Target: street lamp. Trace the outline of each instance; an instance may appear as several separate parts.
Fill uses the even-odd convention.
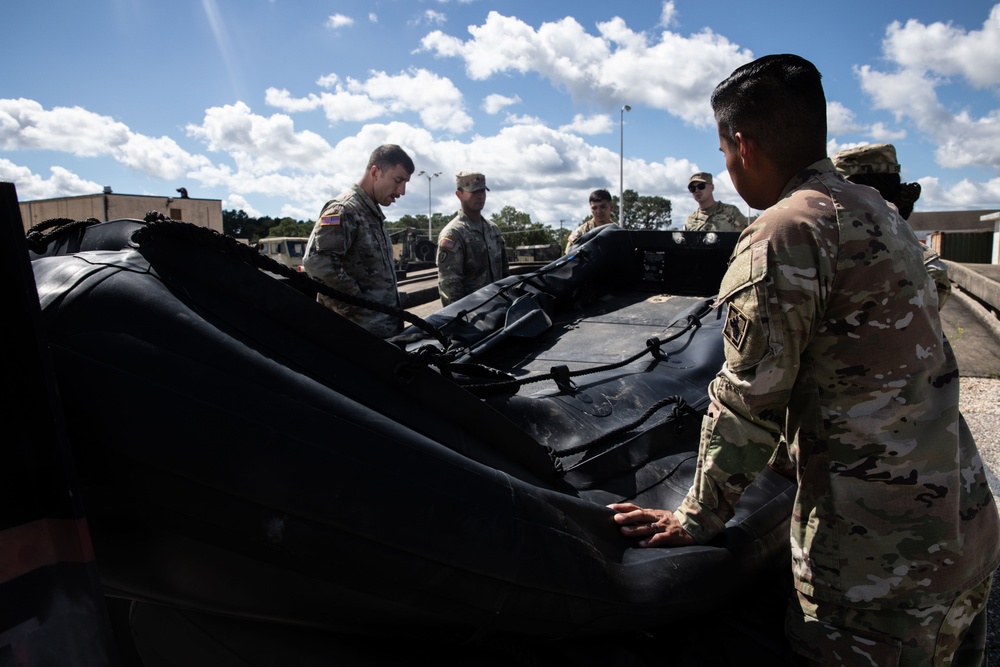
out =
[[[432,178],[437,177],[442,173],[439,172],[431,174],[422,170],[418,174],[418,176],[426,176],[428,183],[428,238],[433,242],[434,240],[432,236],[431,197],[431,182]]]
[[[629,105],[625,105],[621,108],[620,115],[620,186],[619,209],[619,219],[618,221],[620,225],[624,225],[623,214],[623,130],[623,126],[624,112],[631,111],[631,107]]]

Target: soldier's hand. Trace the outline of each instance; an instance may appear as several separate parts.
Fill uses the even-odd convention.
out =
[[[620,526],[621,533],[626,537],[639,539],[638,546],[643,547],[661,547],[694,545],[695,541],[681,526],[673,512],[659,509],[644,509],[632,503],[615,503],[607,506],[616,512],[612,519]]]

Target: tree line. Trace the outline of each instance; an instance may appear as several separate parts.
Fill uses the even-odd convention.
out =
[[[540,222],[532,222],[530,214],[522,212],[511,206],[506,206],[489,217],[500,229],[507,247],[514,248],[524,246],[558,244],[561,248],[574,228],[590,219],[589,215],[579,222],[563,228],[554,228]],[[290,217],[276,218],[268,217],[252,218],[243,210],[223,210],[223,230],[225,234],[254,243],[264,237],[308,237],[314,224],[312,220],[296,220]],[[670,229],[672,206],[670,200],[659,196],[640,196],[635,190],[625,190],[623,196],[624,228],[646,230]],[[405,215],[394,221],[386,221],[386,227],[391,233],[413,228],[418,236],[425,236],[428,228],[428,215]],[[437,235],[457,213],[434,213],[430,220],[432,240],[436,240]],[[619,199],[613,195],[613,221],[618,222]]]

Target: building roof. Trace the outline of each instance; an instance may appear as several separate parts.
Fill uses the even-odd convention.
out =
[[[982,217],[997,212],[993,210],[952,211],[913,212],[907,220],[915,232],[933,232],[937,231],[952,232],[987,231],[993,231],[995,223],[993,220],[981,220]]]

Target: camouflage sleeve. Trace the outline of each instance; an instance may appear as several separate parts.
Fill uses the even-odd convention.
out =
[[[360,295],[360,290],[356,282],[344,269],[344,259],[351,248],[357,235],[357,224],[346,211],[339,206],[325,208],[314,227],[310,246],[303,261],[304,270],[312,277],[333,288],[352,295]]]
[[[745,229],[748,225],[748,219],[737,206],[731,206],[732,210],[732,218],[735,224],[738,229]]]
[[[570,250],[582,233],[583,225],[581,225],[571,232],[567,239],[567,242],[565,247],[564,254],[569,253]]]
[[[703,420],[697,470],[691,490],[677,511],[679,521],[698,543],[704,543],[723,530],[726,521],[734,515],[735,505],[755,477],[777,455],[785,414],[797,376],[803,342],[811,337],[819,307],[821,275],[814,252],[818,242],[800,227],[788,226],[761,240],[745,239],[737,249],[721,285],[719,303],[727,306],[724,330],[725,363],[709,388],[710,406]]]
[[[943,308],[951,293],[951,283],[948,274],[948,268],[937,252],[929,248],[924,248],[923,255],[924,264],[933,280],[938,293],[938,308],[939,312]]]
[[[464,258],[464,245],[460,235],[454,231],[445,229],[439,236],[436,261],[439,275],[439,293],[443,305],[447,305],[465,296],[463,276]]]

